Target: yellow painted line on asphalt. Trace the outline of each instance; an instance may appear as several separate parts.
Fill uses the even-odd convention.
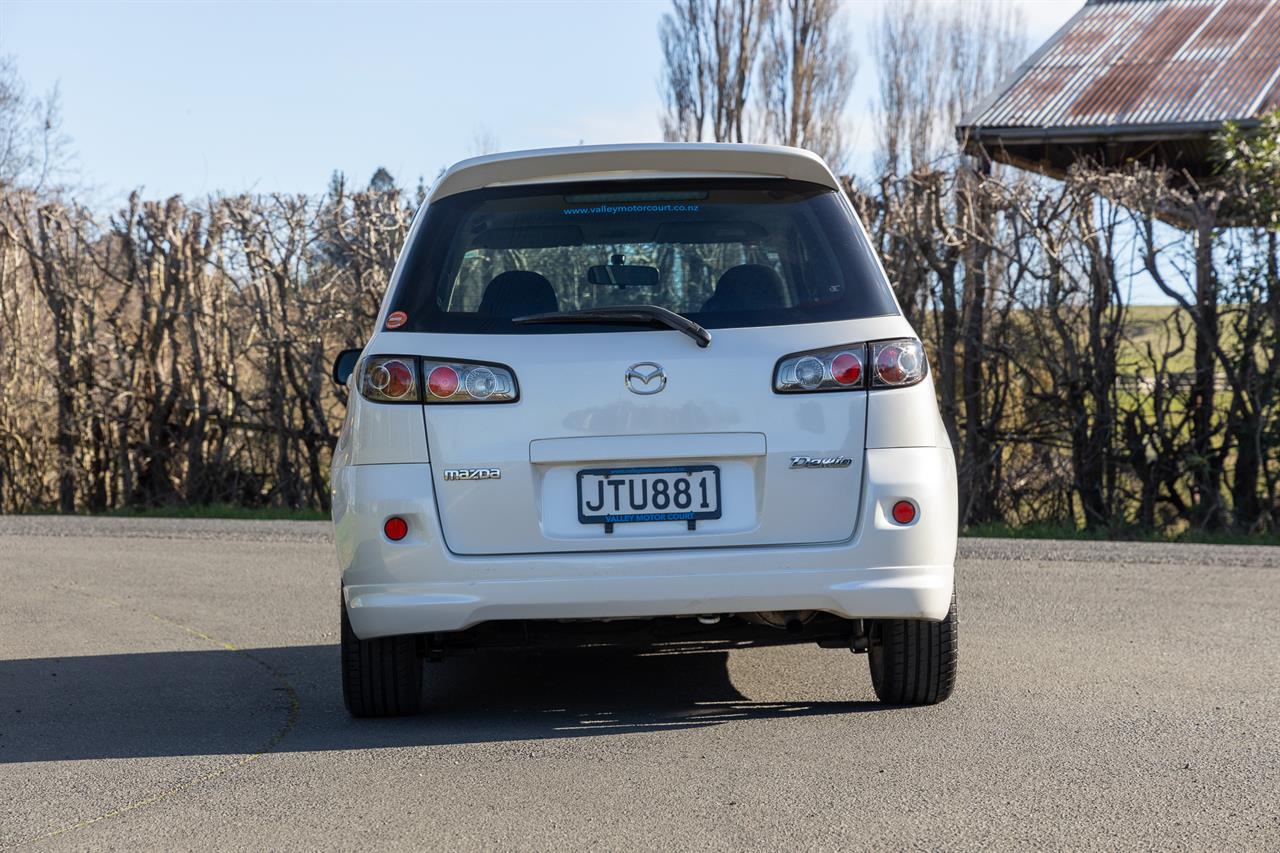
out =
[[[273,751],[296,725],[300,710],[300,697],[284,674],[260,658],[226,641],[167,617],[147,611],[138,611],[159,623],[176,628],[215,647],[230,651],[259,665],[276,680],[289,699],[290,705],[287,718],[283,726],[257,750],[226,766],[193,778],[147,797],[96,815],[17,842],[7,849],[11,849],[44,840],[48,840],[97,823],[114,818],[156,803],[224,775],[248,764]],[[57,591],[74,593],[123,610],[131,610],[118,600],[92,594],[76,588],[57,587]]]

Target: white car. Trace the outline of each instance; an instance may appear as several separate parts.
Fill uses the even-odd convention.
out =
[[[818,156],[798,149],[754,145],[648,144],[566,148],[485,156],[461,162],[440,176],[414,221],[367,345],[339,355],[333,377],[349,389],[348,411],[332,464],[333,517],[342,584],[341,675],[347,708],[357,716],[405,715],[422,707],[423,663],[461,649],[489,646],[808,643],[868,653],[874,691],[884,703],[929,704],[947,699],[956,678],[957,636],[953,572],[957,527],[955,465],[921,344],[903,315],[841,184]]]

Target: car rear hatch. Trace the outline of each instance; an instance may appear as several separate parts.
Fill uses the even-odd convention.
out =
[[[858,512],[866,416],[866,392],[788,396],[772,392],[772,374],[778,356],[813,347],[815,327],[717,330],[712,346],[702,350],[678,332],[500,337],[455,336],[430,341],[433,348],[445,343],[452,357],[510,364],[519,381],[520,400],[510,405],[426,405],[425,419],[434,488],[447,547],[456,554],[493,554],[819,543],[850,537]],[[624,514],[691,513],[719,509],[719,517],[660,521],[584,522],[579,510],[599,506],[603,478],[607,515],[616,489]],[[641,364],[645,376],[660,367],[666,386],[654,394],[634,393],[625,381],[630,370]],[[464,480],[448,472],[498,469],[500,476]],[[709,468],[712,476],[691,478],[689,502],[676,495],[681,480]],[[660,477],[629,476],[631,469],[656,469],[670,481],[666,489],[655,484]],[[791,467],[794,456],[827,462],[827,467]],[[671,492],[666,501],[649,492],[650,488]],[[846,323],[829,334],[850,333]],[[646,384],[633,378],[631,384],[646,392]]]
[[[790,389],[822,393],[779,393],[774,381],[783,356],[845,344],[864,356],[861,342],[908,332],[852,209],[824,167],[824,183],[772,178],[604,180],[476,189],[432,200],[415,228],[384,311],[375,350],[422,356],[424,385],[434,362],[458,365],[443,372],[465,386],[469,362],[511,371],[512,393],[476,399],[463,392],[425,395],[424,418],[436,498],[446,544],[455,554],[476,555],[827,543],[851,537],[858,515],[868,393],[860,382],[835,387],[829,356],[820,387]],[[786,174],[794,160],[813,173],[813,157],[782,151],[750,165]],[[663,318],[620,316],[660,310]],[[625,163],[626,151],[607,154]]]

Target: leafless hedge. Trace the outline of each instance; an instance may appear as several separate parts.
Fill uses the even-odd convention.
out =
[[[340,182],[323,197],[273,195],[218,197],[193,206],[179,198],[147,202],[136,197],[111,216],[99,217],[73,202],[27,190],[8,190],[0,203],[0,507],[8,512],[49,508],[97,511],[121,506],[222,502],[327,508],[327,466],[345,403],[326,375],[335,350],[360,343],[372,325],[380,297],[414,209],[395,189],[348,193]]]
[[[990,176],[961,161],[950,171],[920,169],[853,195],[869,224],[905,310],[929,341],[942,412],[958,454],[963,523],[1075,523],[1104,528],[1274,531],[1280,454],[1277,383],[1280,378],[1280,286],[1276,233],[1262,226],[1222,228],[1225,201],[1233,199],[1233,222],[1260,222],[1266,191],[1226,175],[1211,187],[1191,187],[1183,176],[1147,171],[1104,173],[1081,169],[1060,182],[1005,173]],[[1132,308],[1128,290],[1139,280],[1153,281],[1172,303],[1168,309]],[[1163,221],[1173,211],[1190,220],[1176,227]]]
[[[1079,173],[1062,182],[980,172],[962,163],[951,170],[917,170],[867,188],[850,187],[909,316],[927,339],[944,418],[960,459],[963,522],[1076,522],[1088,525],[1273,530],[1280,485],[1276,359],[1280,351],[1280,282],[1275,232],[1256,228],[1211,229],[1207,256],[1195,231],[1163,225],[1157,216],[1175,205],[1209,214],[1228,189],[1193,193],[1168,175]],[[415,205],[395,188],[350,192],[339,182],[326,195],[213,197],[199,204],[133,199],[105,218],[69,200],[25,190],[8,190],[0,203],[0,506],[5,511],[97,511],[118,507],[212,502],[326,508],[328,460],[345,403],[326,375],[335,351],[364,340]],[[1157,275],[1173,299],[1188,293],[1186,306],[1134,319],[1124,291],[1135,275]],[[1213,289],[1194,301],[1207,258]]]

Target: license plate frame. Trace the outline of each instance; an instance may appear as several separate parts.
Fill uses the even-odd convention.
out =
[[[582,469],[577,472],[576,481],[577,515],[581,524],[602,524],[606,533],[612,533],[616,523],[650,523],[662,521],[685,521],[688,530],[696,530],[697,521],[718,519],[722,517],[723,499],[719,466],[710,464],[694,464],[696,465],[632,466]],[[583,512],[583,481],[589,477],[601,477],[608,478],[627,475],[654,474],[690,475],[702,472],[710,472],[715,494],[715,508],[706,510],[680,510],[674,507],[668,510],[625,513],[599,513],[588,515]],[[626,485],[630,491],[630,480]]]

